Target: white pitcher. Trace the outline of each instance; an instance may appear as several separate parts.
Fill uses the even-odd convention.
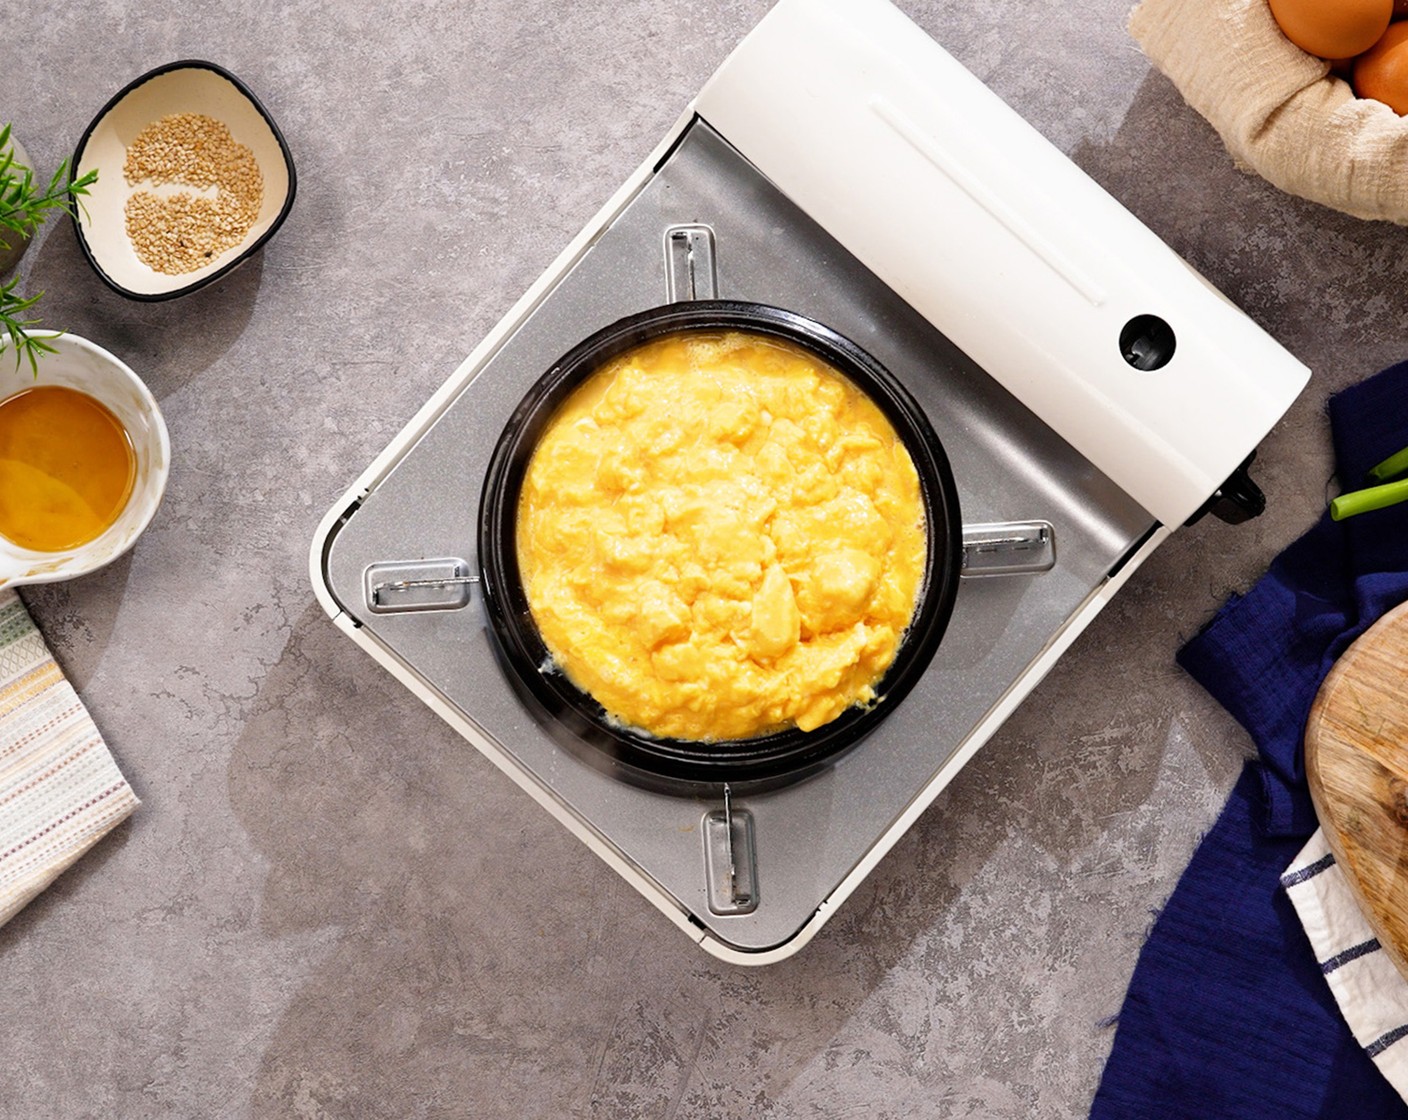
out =
[[[82,545],[62,551],[42,552],[23,548],[0,535],[0,586],[59,581],[90,572],[108,563],[130,549],[160,506],[169,474],[170,447],[167,429],[157,402],[145,384],[126,364],[90,341],[71,334],[35,330],[33,336],[44,338],[57,352],[39,354],[37,376],[24,357],[17,365],[6,335],[0,347],[0,402],[26,389],[43,386],[63,386],[85,393],[107,407],[127,431],[136,457],[133,491],[119,516],[101,535]]]

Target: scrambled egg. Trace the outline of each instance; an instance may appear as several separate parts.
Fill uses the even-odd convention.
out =
[[[597,371],[556,413],[529,463],[518,514],[517,554],[532,615],[556,664],[621,723],[664,737],[708,741],[746,738],[787,728],[814,729],[876,696],[874,686],[891,663],[912,615],[925,568],[926,538],[920,482],[908,452],[879,408],[841,375],[804,350],[756,335],[732,332],[673,336],[644,344]]]

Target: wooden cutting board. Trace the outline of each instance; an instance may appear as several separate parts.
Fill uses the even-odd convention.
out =
[[[1304,737],[1308,781],[1314,804],[1328,843],[1381,944],[1402,974],[1408,978],[1408,606],[1407,602],[1381,618],[1346,650],[1324,681],[1312,707]]]

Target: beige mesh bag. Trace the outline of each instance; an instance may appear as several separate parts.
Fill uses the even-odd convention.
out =
[[[1380,102],[1356,98],[1348,83],[1331,73],[1329,64],[1304,52],[1283,37],[1265,0],[1144,0],[1130,13],[1129,31],[1151,62],[1173,82],[1189,104],[1212,124],[1240,168],[1257,173],[1284,191],[1359,217],[1408,224],[1408,121]]]

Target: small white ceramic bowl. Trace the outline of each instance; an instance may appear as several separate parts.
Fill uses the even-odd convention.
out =
[[[170,467],[170,444],[164,418],[149,389],[126,364],[93,343],[72,334],[40,331],[31,332],[54,346],[56,353],[39,355],[37,377],[26,359],[17,366],[9,346],[0,346],[0,401],[35,386],[58,385],[81,391],[105,405],[123,425],[131,439],[137,464],[132,494],[119,517],[103,534],[82,546],[64,551],[42,552],[22,548],[0,535],[0,586],[52,582],[83,575],[107,564],[130,549],[156,513],[164,494]]]
[[[140,76],[112,98],[82,134],[70,164],[71,180],[97,169],[98,180],[74,208],[74,221],[81,248],[100,277],[111,287],[128,298],[151,301],[169,299],[211,284],[243,263],[273,236],[288,214],[295,196],[296,176],[290,151],[272,118],[247,87],[234,75],[210,62],[183,59]],[[251,150],[263,177],[263,199],[256,219],[241,241],[195,271],[170,275],[150,267],[140,259],[126,231],[125,208],[130,197],[150,184],[129,185],[123,172],[128,148],[145,126],[179,113],[197,113],[225,123],[235,141]]]

